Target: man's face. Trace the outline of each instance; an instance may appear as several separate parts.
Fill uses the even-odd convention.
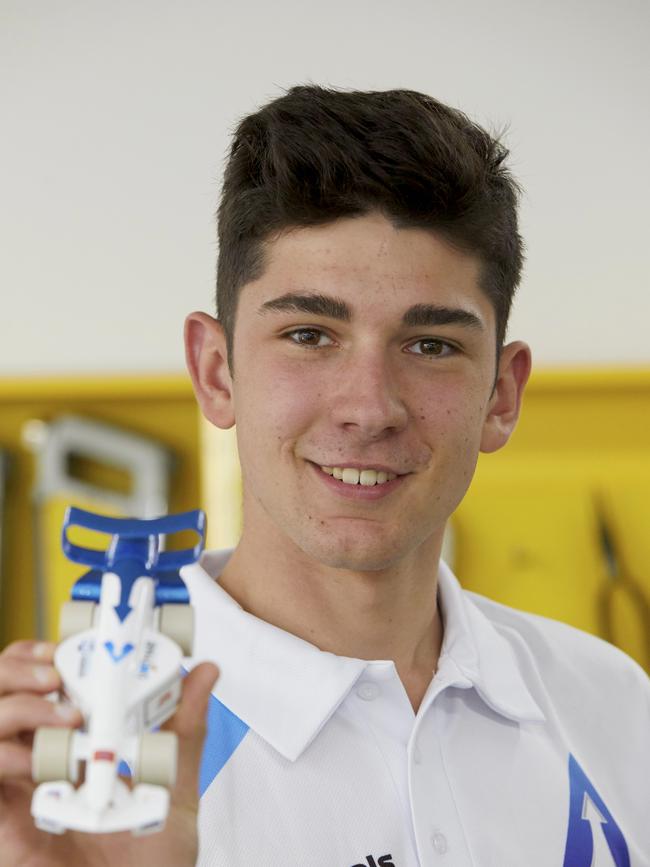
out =
[[[430,232],[418,229],[395,229],[384,217],[376,214],[293,231],[269,243],[264,275],[242,289],[235,323],[232,396],[244,485],[244,532],[254,536],[257,527],[273,534],[274,543],[324,565],[363,571],[383,569],[409,557],[438,552],[446,520],[463,497],[474,472],[495,375],[496,356],[494,311],[478,285],[479,264],[472,256],[458,252]],[[347,484],[356,475],[349,470],[378,470],[384,474],[364,473],[360,480],[375,484]],[[333,468],[348,469],[342,481],[329,474]]]

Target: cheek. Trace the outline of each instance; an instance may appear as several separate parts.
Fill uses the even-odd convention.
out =
[[[478,451],[483,424],[483,404],[478,398],[467,394],[466,389],[450,387],[446,389],[438,389],[433,399],[419,403],[416,415],[417,422],[423,434],[430,443],[434,452],[446,451],[459,458],[472,455]]]
[[[458,506],[468,489],[475,472],[479,450],[481,425],[480,406],[468,403],[459,403],[457,396],[447,401],[440,399],[434,407],[429,406],[418,414],[420,424],[426,425],[426,432],[421,433],[421,438],[426,440],[429,450],[429,465],[431,484],[428,495],[431,509],[437,514],[439,509],[450,515]]]
[[[235,392],[235,413],[238,429],[246,431],[245,437],[263,449],[277,450],[284,443],[291,443],[306,429],[323,399],[322,382],[317,385],[310,382],[309,378],[295,371],[290,373],[277,366],[261,365],[256,369],[247,371],[247,376],[238,383],[239,387]]]

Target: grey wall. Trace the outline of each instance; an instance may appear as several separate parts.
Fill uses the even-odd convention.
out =
[[[184,314],[195,307],[212,312],[215,245],[213,218],[228,135],[237,119],[294,83],[308,82],[365,89],[405,87],[426,91],[490,126],[508,125],[513,168],[526,189],[521,224],[529,247],[527,268],[509,333],[532,344],[536,363],[649,363],[647,331],[650,253],[647,212],[649,198],[650,6],[645,0],[464,0],[407,0],[402,4],[380,0],[242,2],[139,0],[0,0],[0,294],[0,374],[182,370],[181,332]]]

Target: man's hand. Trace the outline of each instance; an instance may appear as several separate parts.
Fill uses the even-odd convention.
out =
[[[107,867],[118,863],[122,867],[146,867],[150,864],[168,867],[195,867],[198,849],[197,821],[198,801],[198,776],[205,732],[207,707],[211,689],[218,675],[217,667],[208,662],[199,665],[184,679],[181,703],[176,713],[162,728],[177,733],[179,744],[178,782],[171,794],[171,806],[165,829],[151,836],[135,837],[129,832],[95,835],[68,831],[62,837],[37,830],[29,810],[35,786],[31,779],[31,752],[34,730],[41,726],[79,726],[82,721],[80,712],[51,703],[44,695],[61,687],[60,676],[52,666],[55,644],[20,641],[9,645],[0,655],[0,867]]]

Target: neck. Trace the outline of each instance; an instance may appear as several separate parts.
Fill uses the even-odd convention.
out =
[[[437,604],[437,569],[442,538],[431,539],[403,561],[381,570],[355,571],[331,567],[314,560],[291,543],[278,545],[278,530],[271,529],[272,538],[266,539],[259,526],[253,535],[244,531],[240,542],[219,579],[219,583],[246,611],[333,654],[367,660],[393,660],[412,705],[416,712],[436,669],[442,641],[442,624]]]

